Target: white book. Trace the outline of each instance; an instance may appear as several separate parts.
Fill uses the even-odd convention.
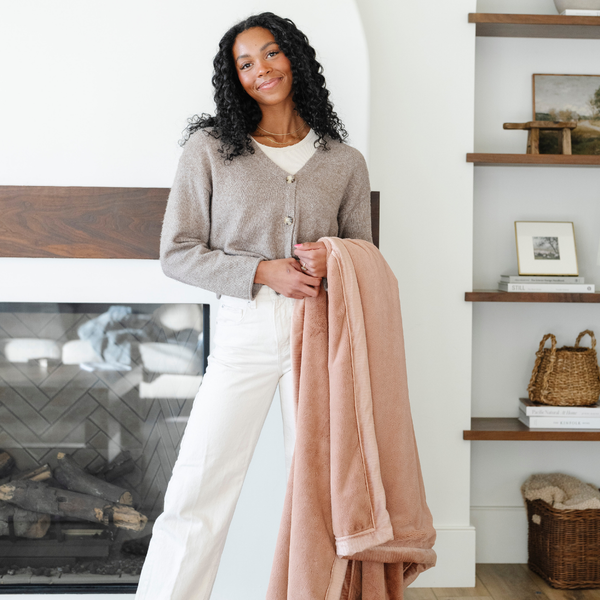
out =
[[[595,284],[556,284],[534,283],[511,283],[499,282],[498,287],[499,291],[512,292],[529,292],[564,293],[595,293]]]
[[[553,417],[527,416],[520,410],[519,420],[531,429],[600,429],[600,417]]]
[[[527,398],[520,398],[520,410],[527,416],[554,417],[573,417],[577,418],[584,417],[600,417],[600,404],[596,404],[592,406],[552,406],[536,404]]]
[[[501,275],[500,279],[502,283],[549,283],[574,284],[578,283],[581,284],[585,282],[585,278],[577,276],[531,276],[509,275]]]
[[[573,9],[567,9],[559,14],[566,16],[600,16],[600,10],[595,10]]]

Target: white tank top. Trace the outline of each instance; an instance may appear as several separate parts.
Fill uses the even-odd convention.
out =
[[[317,134],[311,129],[303,140],[293,145],[279,148],[267,146],[256,142],[262,151],[276,164],[282,169],[292,175],[295,175],[306,163],[316,151],[314,144],[318,138]]]

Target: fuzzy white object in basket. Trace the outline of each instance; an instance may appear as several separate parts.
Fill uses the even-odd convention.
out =
[[[522,496],[530,501],[541,499],[554,508],[561,510],[575,510],[600,509],[600,491],[594,485],[585,483],[574,477],[559,473],[534,474],[525,481],[521,488]]]

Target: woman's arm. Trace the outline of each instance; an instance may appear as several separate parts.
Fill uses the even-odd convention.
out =
[[[200,131],[193,135],[188,142],[180,159],[174,183],[171,189],[163,222],[160,247],[161,266],[167,276],[191,285],[222,294],[248,299],[252,299],[260,288],[254,281],[256,271],[262,259],[253,255],[228,255],[221,250],[208,248],[210,233],[210,208],[212,196],[212,177],[209,157],[203,147],[204,140],[195,137],[206,135]]]
[[[350,179],[343,198],[338,215],[338,237],[345,239],[361,239],[372,243],[371,208],[371,189],[368,171],[365,159],[360,152],[354,149],[353,154],[354,159]]]

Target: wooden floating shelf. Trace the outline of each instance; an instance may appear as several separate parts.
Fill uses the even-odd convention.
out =
[[[508,292],[493,290],[474,290],[474,292],[465,292],[465,301],[474,302],[526,302],[567,303],[600,303],[600,293],[552,293],[530,292]]]
[[[463,431],[463,440],[512,441],[600,441],[600,430],[542,429],[530,429],[516,418],[471,418],[471,429]]]
[[[476,35],[483,37],[506,37],[584,39],[600,39],[600,17],[579,16],[543,15],[503,14],[469,13],[469,23],[476,23]]]
[[[576,155],[532,154],[513,154],[491,153],[469,153],[467,156],[467,162],[472,163],[476,166],[499,166],[503,165],[526,166],[555,166],[600,167],[600,155]]]

